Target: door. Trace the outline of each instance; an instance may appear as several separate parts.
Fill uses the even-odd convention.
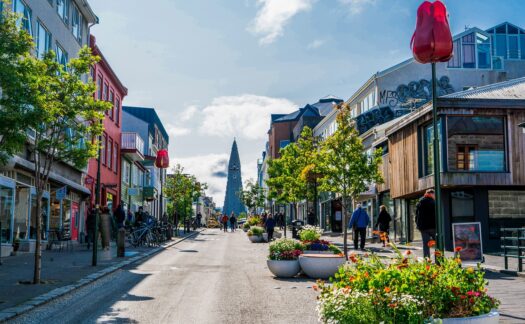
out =
[[[75,202],[72,203],[71,212],[71,240],[74,241],[78,240],[79,219],[80,218],[79,209],[79,204]]]

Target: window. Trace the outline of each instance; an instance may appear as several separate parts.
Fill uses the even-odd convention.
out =
[[[102,100],[103,96],[103,86],[102,82],[103,82],[101,73],[100,75],[99,73],[97,81],[98,100]]]
[[[37,26],[36,54],[38,58],[42,58],[43,57],[45,53],[49,52],[51,49],[51,34],[44,26],[40,21],[38,21]]]
[[[476,37],[477,54],[478,64],[478,68],[481,69],[490,69],[491,67],[490,38],[486,36],[481,34],[477,34]]]
[[[22,28],[28,32],[31,36],[33,36],[32,27],[32,14],[31,10],[27,4],[24,1],[20,0],[13,0],[13,11],[22,17],[18,20],[18,22]]]
[[[114,103],[115,105],[114,98],[114,92],[112,89],[109,94],[109,103],[110,101],[112,105],[109,116],[113,121],[114,118]]]
[[[66,51],[62,48],[58,42],[57,41],[56,48],[56,61],[65,67],[67,67],[68,59],[68,55]]]
[[[288,140],[281,140],[279,146],[280,150],[281,149],[285,148],[289,143],[290,145],[290,141]]]
[[[518,35],[509,35],[508,38],[508,51],[509,59],[518,59],[519,57],[519,52],[518,47],[519,49]]]
[[[69,16],[69,0],[57,0],[57,12],[61,19],[66,23],[68,22]]]
[[[134,165],[132,165],[131,168],[131,181],[133,186],[137,186],[138,185],[137,172],[138,171],[136,166]]]
[[[119,148],[117,143],[115,141],[113,149],[113,171],[116,173],[118,173],[118,152]]]
[[[81,42],[82,40],[82,16],[80,12],[80,11],[76,5],[73,5],[72,16],[72,30],[73,34],[78,41]]]
[[[110,170],[112,167],[112,156],[113,144],[113,140],[110,138],[108,138],[107,148],[106,152],[107,151],[106,157],[107,159],[107,166]]]
[[[130,164],[128,164],[125,160],[122,166],[122,178],[124,183],[126,184],[130,184]]]
[[[476,68],[476,53],[475,44],[474,33],[462,37],[462,41],[463,63],[463,68]]]
[[[422,132],[421,165],[421,175],[426,176],[430,175],[434,173],[434,143],[433,128],[433,124],[430,124],[423,127],[421,132]],[[440,153],[442,152],[442,144],[443,142],[441,126],[441,120],[438,120],[438,129],[440,141]],[[440,155],[441,165],[443,165],[443,154]]]
[[[101,98],[105,101],[108,101],[108,87],[109,87],[108,83],[104,83],[103,90],[103,98]]]
[[[116,99],[115,110],[115,120],[117,125],[119,125],[120,121],[120,99],[118,98]]]
[[[468,189],[464,191],[454,191],[450,193],[451,201],[451,214],[452,218],[451,222],[454,223],[467,222],[471,222],[475,220],[474,211],[474,193]]]
[[[449,68],[461,68],[461,42],[459,39],[453,42],[453,57],[449,60],[448,65]]]
[[[105,134],[103,134],[101,146],[100,151],[101,149],[101,163],[104,165],[106,165],[106,155],[107,139],[107,135]]]
[[[504,117],[474,116],[452,116],[447,118],[449,156],[448,163],[450,171],[461,171],[502,172],[506,171]]]

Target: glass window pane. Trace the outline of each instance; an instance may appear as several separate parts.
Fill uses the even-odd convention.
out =
[[[497,34],[496,37],[496,55],[499,56],[503,57],[505,60],[507,57],[507,36],[505,35],[501,35]]]
[[[14,221],[14,237],[21,240],[25,240],[29,239],[29,226],[28,222],[29,210],[29,202],[30,188],[21,188],[17,189],[16,196],[15,214]]]
[[[453,42],[453,56],[450,61],[449,59],[448,66],[450,68],[460,68],[461,66],[461,45],[460,40],[457,40]]]
[[[508,34],[518,34],[519,31],[517,30],[519,29],[511,25],[508,25]]]
[[[0,233],[0,243],[11,242],[11,224],[13,204],[14,189],[0,186],[0,221],[2,224],[2,229]]]
[[[525,59],[525,34],[522,34],[518,37],[520,37],[520,46],[521,58],[522,60]]]
[[[518,37],[517,35],[513,35],[508,37],[509,54],[509,58],[512,59],[517,59],[519,58],[518,47]]]
[[[475,51],[475,45],[473,44],[463,44],[463,67],[466,68],[476,68]]]
[[[478,51],[478,68],[483,69],[487,69],[491,67],[491,59],[490,48],[490,44],[479,44],[477,45]]]

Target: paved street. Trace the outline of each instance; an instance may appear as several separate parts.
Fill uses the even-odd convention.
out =
[[[71,295],[53,302],[17,319],[15,323],[65,323],[274,323],[317,323],[315,291],[311,288],[315,281],[305,279],[279,280],[273,278],[265,264],[267,244],[250,244],[242,230],[235,233],[224,233],[218,230],[207,230],[199,235],[174,246],[144,262],[117,272]]]

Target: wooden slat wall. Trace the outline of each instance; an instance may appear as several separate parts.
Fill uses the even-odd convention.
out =
[[[382,174],[384,183],[383,184],[379,184],[377,187],[378,192],[382,192],[387,191],[390,189],[391,174],[390,169],[391,168],[389,154],[385,154],[382,158],[382,162],[380,168],[380,170]]]
[[[389,174],[391,175],[390,184],[390,189],[391,197],[395,198],[418,190],[418,152],[417,148],[418,144],[417,137],[417,125],[414,123],[393,134],[389,139],[389,151],[391,168]]]
[[[525,185],[525,135],[522,128],[518,127],[518,124],[525,122],[525,106],[524,110],[516,111],[510,111],[508,115],[508,142],[510,154],[509,155],[509,165],[512,176],[513,184],[520,185]]]

